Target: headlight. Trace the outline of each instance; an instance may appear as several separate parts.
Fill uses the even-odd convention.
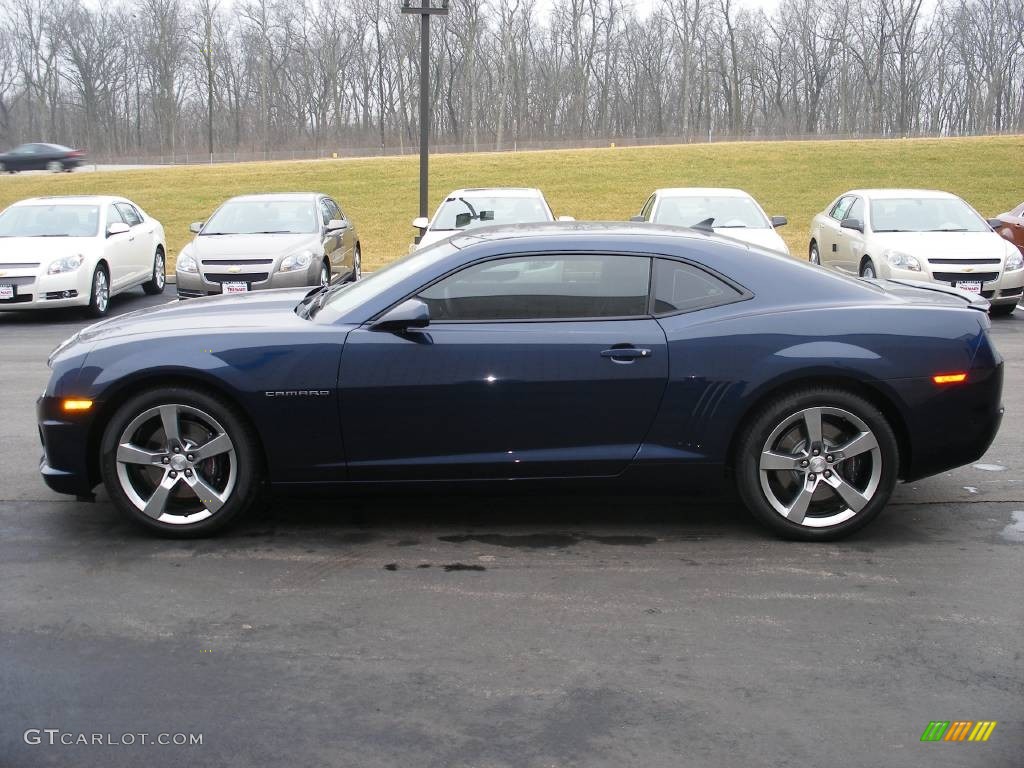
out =
[[[176,263],[176,271],[191,273],[198,273],[198,266],[194,257],[188,254],[180,255]]]
[[[50,263],[47,270],[47,274],[51,275],[76,271],[82,264],[84,260],[80,254],[75,255],[59,259]]]
[[[902,252],[893,250],[889,250],[884,254],[888,262],[892,267],[918,272],[922,271],[920,262],[917,258],[909,254]]]
[[[1004,267],[1005,271],[1014,271],[1024,268],[1024,257],[1015,247],[1012,253],[1008,255]]]
[[[284,272],[300,270],[308,267],[312,260],[313,255],[311,251],[306,250],[287,256],[281,263],[279,271]]]

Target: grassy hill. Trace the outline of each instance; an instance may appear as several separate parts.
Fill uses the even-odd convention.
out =
[[[431,207],[451,189],[468,186],[534,186],[542,188],[556,213],[583,219],[625,219],[637,212],[652,189],[667,186],[726,186],[743,188],[755,196],[770,215],[787,215],[791,224],[780,230],[795,256],[805,256],[810,218],[841,192],[854,187],[885,186],[938,188],[961,195],[985,216],[992,216],[1016,206],[1024,197],[1024,136],[950,139],[796,142],[754,142],[436,156],[431,161]],[[409,223],[418,213],[418,158],[404,157],[233,164],[87,173],[0,176],[0,207],[29,196],[69,194],[119,194],[133,199],[165,225],[171,261],[189,238],[188,223],[205,218],[223,199],[237,194],[270,191],[321,191],[336,197],[360,230],[366,268],[373,270],[405,254],[414,232]]]

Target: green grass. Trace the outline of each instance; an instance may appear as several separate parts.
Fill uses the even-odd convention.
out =
[[[556,214],[582,219],[622,220],[637,212],[653,188],[669,186],[726,186],[743,188],[755,196],[770,215],[788,215],[791,224],[780,230],[795,256],[805,256],[810,219],[838,194],[850,188],[887,186],[937,188],[960,194],[985,216],[992,216],[1016,206],[1024,196],[1024,136],[951,139],[795,142],[751,142],[650,147],[449,155],[431,158],[431,208],[450,190],[467,186],[537,186],[544,191]],[[273,191],[320,191],[336,197],[359,228],[366,268],[375,269],[405,254],[414,232],[408,223],[418,214],[418,160],[410,157],[235,164],[162,168],[113,172],[0,177],[0,206],[29,196],[67,194],[118,194],[133,199],[165,225],[171,262],[189,238],[188,223],[205,218],[223,200],[236,194]]]

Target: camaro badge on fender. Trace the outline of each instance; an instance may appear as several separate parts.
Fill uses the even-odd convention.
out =
[[[289,390],[287,391],[265,391],[265,397],[311,397],[330,396],[331,390]]]

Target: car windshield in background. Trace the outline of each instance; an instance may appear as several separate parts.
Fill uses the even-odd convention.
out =
[[[984,232],[990,230],[987,224],[963,200],[942,198],[895,198],[893,199],[875,199],[870,202],[871,225],[873,232]]]
[[[770,228],[770,223],[752,200],[746,197],[726,196],[682,196],[678,197],[666,196],[658,204],[653,223],[690,227],[710,219],[712,228],[736,228],[765,229]]]
[[[513,197],[465,196],[447,200],[440,208],[431,227],[431,231],[462,230],[495,224],[530,223],[551,221],[550,213],[543,201],[536,197]]]
[[[229,202],[216,211],[203,228],[201,235],[270,234],[304,234],[317,232],[319,228],[315,207],[312,201],[266,201],[262,200]]]
[[[95,205],[24,205],[9,208],[0,215],[0,237],[92,237],[97,235],[99,230],[99,207]]]

